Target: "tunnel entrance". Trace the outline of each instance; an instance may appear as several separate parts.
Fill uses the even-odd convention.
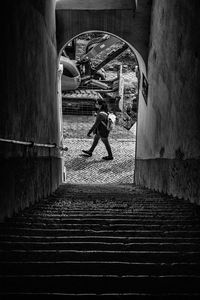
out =
[[[93,184],[94,183],[102,184],[111,183],[133,183],[134,179],[136,136],[137,114],[138,103],[139,69],[138,62],[133,50],[126,42],[115,36],[105,32],[95,31],[91,31],[80,34],[65,44],[60,53],[60,59],[59,63],[62,69],[61,82],[61,97],[62,113],[63,145],[69,149],[64,154],[64,182],[71,183]],[[82,150],[90,148],[93,139],[87,137],[87,133],[94,123],[96,118],[96,109],[95,104],[98,99],[102,99],[106,101],[110,110],[116,115],[116,123],[114,128],[109,135],[109,139],[114,157],[112,161],[103,161],[102,157],[106,155],[106,150],[104,144],[100,141],[94,151],[92,157],[88,157],[84,156]]]

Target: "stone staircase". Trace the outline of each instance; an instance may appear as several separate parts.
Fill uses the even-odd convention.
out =
[[[73,185],[63,184],[53,195],[26,209],[22,212],[0,224],[0,254],[0,295],[18,295],[27,297],[32,294],[37,295],[45,295],[94,298],[99,296],[114,299],[126,298],[135,299],[200,299],[200,215],[199,208],[185,201],[177,199],[155,192],[131,185]]]

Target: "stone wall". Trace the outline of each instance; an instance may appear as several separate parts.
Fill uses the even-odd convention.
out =
[[[147,103],[140,100],[139,107],[137,141],[137,156],[135,177],[136,183],[154,189],[182,198],[188,199],[192,202],[200,203],[200,117],[199,119],[200,111],[200,55],[199,51],[200,47],[200,41],[197,35],[200,29],[200,4],[198,1],[176,0],[171,1],[159,0],[155,0],[153,4],[150,50],[148,62],[148,75],[149,87]]]
[[[110,7],[108,4],[106,10],[106,1],[93,0],[92,2],[97,5],[95,10],[93,6],[91,9],[86,8],[87,0],[83,1],[78,1],[78,5],[75,5],[77,1],[69,1],[64,5],[57,4],[56,15],[57,38],[58,50],[60,51],[68,41],[78,35],[87,31],[104,31],[116,35],[132,45],[140,54],[146,64],[147,62],[148,51],[149,43],[150,21],[151,11],[151,0],[138,0],[136,10],[135,9],[133,0],[131,6],[126,5],[129,1],[109,1]],[[121,3],[121,6],[118,4]]]
[[[55,27],[55,0],[39,0],[35,1],[29,0],[12,1],[8,0],[5,3],[1,12],[1,47],[0,66],[2,82],[1,87],[0,132],[0,138],[22,141],[31,141],[44,144],[59,143],[59,125],[57,93],[57,53]],[[0,220],[29,205],[44,196],[46,196],[56,189],[61,180],[61,159],[58,151],[45,148],[29,147],[19,145],[0,142],[1,183],[0,196]]]

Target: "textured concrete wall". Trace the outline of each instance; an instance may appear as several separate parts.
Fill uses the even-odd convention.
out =
[[[55,30],[55,0],[39,0],[35,1],[29,0],[12,1],[8,0],[1,11],[1,47],[0,66],[2,82],[0,91],[1,95],[0,124],[0,137],[3,138],[24,141],[33,141],[37,143],[59,143],[59,125],[57,95],[57,54]],[[61,167],[61,162],[60,155],[56,150],[40,149],[35,147],[29,148],[22,146],[9,144],[1,142],[0,145],[1,181],[0,198],[0,219],[13,213],[55,190],[60,181]]]
[[[200,91],[200,55],[199,51],[200,47],[200,41],[197,34],[200,30],[200,4],[198,1],[176,0],[171,1],[161,0],[155,0],[153,4],[153,9],[151,35],[150,49],[148,69],[149,93],[147,103],[140,101],[139,106],[137,151],[136,174],[136,183],[171,194],[191,200],[200,204],[200,172],[198,171],[200,166]]]
[[[69,2],[69,9],[62,9],[56,10],[56,19],[58,50],[60,50],[69,40],[82,33],[88,31],[93,31],[97,30],[112,33],[122,38],[131,44],[141,55],[146,64],[147,62],[149,40],[150,24],[151,4],[151,0],[137,0],[137,8],[135,13],[133,9],[127,9],[127,6],[123,9],[111,9],[111,5],[108,9],[100,9],[103,5],[100,0],[96,10],[80,9],[74,7],[72,8]],[[114,8],[116,5],[112,4]]]

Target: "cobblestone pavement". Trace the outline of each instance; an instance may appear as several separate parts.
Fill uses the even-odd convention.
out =
[[[63,154],[64,158],[64,165],[66,169],[66,173],[65,182],[75,184],[75,183],[84,184],[108,184],[112,183],[123,184],[127,184],[133,183],[135,160],[135,140],[125,139],[110,139],[110,144],[113,152],[114,160],[110,161],[105,161],[101,158],[107,154],[104,144],[100,141],[93,153],[92,157],[88,157],[82,153],[82,150],[88,150],[92,143],[92,139],[77,139],[71,138],[64,140],[64,146],[68,146],[68,151]]]

